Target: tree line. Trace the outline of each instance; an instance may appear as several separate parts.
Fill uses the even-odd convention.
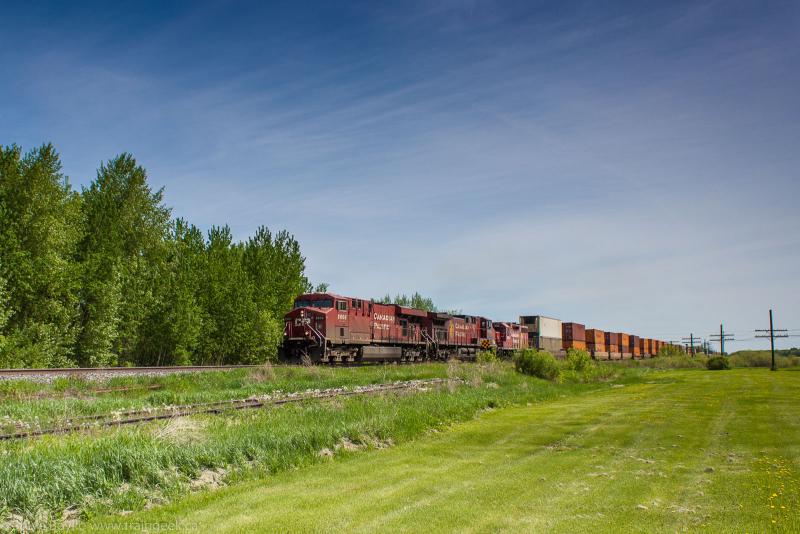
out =
[[[383,298],[373,299],[376,302],[384,304],[395,304],[406,307],[432,312],[440,312],[452,315],[459,315],[463,313],[461,309],[456,309],[440,310],[435,304],[432,298],[423,296],[419,292],[415,292],[410,296],[404,294],[398,294],[393,297],[387,293]]]
[[[383,304],[395,304],[400,306],[433,312],[439,311],[438,310],[432,299],[427,297],[422,296],[419,292],[414,292],[410,297],[405,294],[398,294],[393,298],[387,293],[384,297],[376,299],[372,299],[376,302]]]
[[[130,154],[122,154],[102,164],[90,185],[76,192],[63,174],[59,155],[50,143],[24,153],[17,145],[0,146],[0,367],[48,367],[71,366],[240,364],[262,362],[275,357],[282,334],[282,319],[298,294],[311,290],[299,244],[286,230],[274,233],[262,226],[246,242],[235,242],[228,226],[214,226],[204,233],[186,220],[172,217],[171,209],[164,205],[163,189],[155,191],[148,185],[147,173]]]

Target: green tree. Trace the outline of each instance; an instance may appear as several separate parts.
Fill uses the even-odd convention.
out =
[[[205,245],[202,234],[199,229],[182,219],[177,219],[171,223],[167,244],[168,252],[164,271],[154,290],[156,303],[142,325],[137,352],[139,363],[147,365],[191,365],[199,341],[203,320],[203,312],[199,299],[201,276],[205,263]]]
[[[224,364],[253,362],[257,359],[256,342],[253,338],[257,323],[258,311],[252,295],[253,291],[251,282],[243,266],[244,247],[240,244],[234,245],[230,229],[225,227],[211,227],[208,233],[208,241],[206,249],[206,266],[202,282],[201,303],[203,310],[203,321],[201,339],[198,350],[199,364]]]
[[[438,311],[432,299],[427,297],[422,296],[419,292],[415,292],[410,298],[405,294],[397,294],[393,299],[388,293],[382,298],[375,301],[377,302],[387,304],[395,304],[406,307],[409,307],[421,310],[434,312]]]
[[[329,290],[329,284],[325,282],[320,282],[314,286],[309,283],[308,288],[308,292],[319,293],[327,293]]]
[[[76,331],[79,275],[74,256],[82,231],[80,198],[71,188],[61,171],[60,158],[51,144],[45,144],[23,155],[17,146],[0,147],[0,266],[0,275],[7,285],[7,321],[5,326],[7,365],[44,366],[71,365]]]
[[[147,182],[146,172],[130,154],[123,154],[100,166],[96,178],[82,194],[86,221],[86,233],[80,247],[80,256],[84,269],[82,300],[82,330],[79,346],[80,361],[85,364],[104,365],[120,363],[137,363],[137,350],[141,344],[142,325],[157,306],[157,288],[160,279],[167,271],[166,261],[168,250],[166,243],[170,211],[163,203],[163,189],[153,192]]]
[[[120,320],[120,308],[122,304],[122,277],[117,262],[103,262],[103,254],[86,254],[83,260],[83,281],[81,289],[81,329],[77,342],[77,353],[79,362],[83,366],[97,367],[115,365],[118,360],[114,345],[118,335],[118,327]]]
[[[419,292],[415,292],[410,299],[412,308],[428,311],[438,311],[432,299],[427,297],[423,297]]]
[[[211,228],[207,241],[198,229],[182,219],[172,220],[170,210],[163,204],[163,190],[152,191],[146,173],[130,154],[123,154],[101,165],[93,182],[78,195],[61,173],[60,159],[50,144],[23,155],[17,146],[0,147],[0,365],[21,366],[149,364],[232,363],[262,362],[275,356],[282,333],[282,316],[291,308],[295,297],[309,288],[299,244],[286,230],[273,234],[263,226],[245,243],[234,243],[228,226]]]
[[[6,292],[6,284],[4,279],[0,276],[0,365],[6,361],[5,346],[4,328],[10,315],[10,311],[7,307],[8,298]],[[2,220],[1,216],[0,220]],[[2,271],[1,267],[0,271]]]
[[[253,350],[253,358],[259,361],[275,358],[282,333],[282,316],[291,309],[294,298],[309,285],[303,274],[305,266],[296,241],[285,232],[280,232],[275,239],[267,228],[262,226],[258,228],[255,235],[246,242],[243,249],[242,262],[250,281],[256,314],[253,325],[253,339],[255,343]]]
[[[275,251],[272,264],[272,268],[276,278],[276,283],[272,288],[274,295],[274,304],[270,310],[273,317],[282,318],[287,312],[291,310],[295,299],[298,295],[304,293],[309,283],[305,273],[305,259],[302,255],[298,241],[288,232],[284,230],[277,233],[272,241]]]
[[[253,290],[253,297],[258,311],[272,311],[278,309],[278,297],[273,290],[278,286],[280,274],[278,266],[278,252],[273,242],[272,235],[268,228],[262,226],[258,228],[254,236],[248,239],[244,246],[242,257],[242,264],[250,280]]]

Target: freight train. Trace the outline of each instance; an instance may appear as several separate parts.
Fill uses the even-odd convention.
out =
[[[550,351],[559,358],[570,348],[586,349],[595,359],[620,359],[656,356],[662,342],[625,334],[589,329],[578,323],[563,323],[559,320],[542,316],[520,316],[520,322],[500,322],[481,316],[426,311],[394,304],[379,303],[372,300],[346,297],[330,293],[310,293],[296,297],[293,308],[284,318],[282,357],[291,361],[308,360],[319,363],[378,362],[410,362],[431,360],[474,359],[480,351],[493,350],[502,355],[509,355],[517,350],[531,347]]]

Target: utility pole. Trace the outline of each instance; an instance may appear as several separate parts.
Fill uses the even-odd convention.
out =
[[[775,355],[774,340],[776,337],[781,338],[788,338],[788,329],[774,329],[773,324],[773,312],[771,308],[769,311],[769,322],[770,326],[769,330],[763,329],[756,329],[756,338],[769,338],[771,345],[771,371],[776,371],[777,369],[775,359]],[[769,336],[763,333],[769,332]],[[760,331],[762,334],[758,334]],[[774,332],[780,332],[777,334]]]
[[[688,348],[689,348],[691,352],[691,356],[694,357],[696,354],[695,348],[696,346],[697,340],[693,334],[691,332],[689,337],[684,337],[683,336],[682,341],[686,343],[688,342],[687,347]]]
[[[720,351],[721,355],[725,356],[725,341],[735,341],[734,336],[730,334],[725,334],[724,329],[722,324],[720,324],[720,334],[712,334],[708,337],[716,338],[718,339],[712,339],[712,341],[720,341]]]
[[[673,346],[673,348],[674,348],[678,350],[683,350],[682,347],[682,341],[680,340],[670,340],[666,341],[666,343]]]

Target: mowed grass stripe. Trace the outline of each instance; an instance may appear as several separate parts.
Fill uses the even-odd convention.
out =
[[[495,411],[446,431],[388,450],[367,453],[215,492],[193,496],[167,507],[114,520],[136,530],[144,523],[183,521],[186,528],[222,532],[329,531],[343,530],[367,532],[378,530],[416,532],[436,530],[483,531],[615,532],[736,531],[800,531],[798,516],[798,485],[800,372],[744,369],[725,372],[671,371],[663,375],[673,381],[635,385],[574,397]],[[780,489],[780,499],[768,498]]]

